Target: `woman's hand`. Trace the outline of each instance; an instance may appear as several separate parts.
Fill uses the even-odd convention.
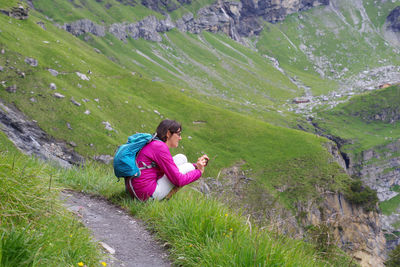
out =
[[[196,164],[197,170],[198,168],[201,172],[202,174],[204,171],[204,167],[207,165],[209,158],[207,155],[204,155],[199,158],[198,159],[197,163]]]

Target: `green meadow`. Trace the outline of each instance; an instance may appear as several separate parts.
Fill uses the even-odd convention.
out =
[[[204,176],[213,179],[224,179],[219,173],[239,164],[252,180],[251,188],[255,189],[238,204],[259,212],[267,208],[266,196],[278,201],[284,208],[297,215],[296,205],[312,198],[320,199],[316,187],[332,191],[347,192],[351,179],[332,158],[326,147],[330,141],[314,134],[293,129],[304,118],[286,109],[293,98],[306,94],[303,88],[298,88],[289,78],[294,78],[309,87],[313,95],[327,94],[340,86],[334,73],[349,69],[340,77],[348,78],[361,72],[364,66],[380,67],[379,59],[388,58],[386,63],[395,64],[400,60],[377,34],[368,43],[365,36],[351,26],[352,31],[333,32],[332,27],[321,22],[326,17],[338,25],[348,25],[321,7],[301,13],[303,17],[293,14],[282,23],[268,24],[258,40],[248,40],[254,46],[246,47],[221,34],[205,32],[198,35],[180,32],[176,29],[161,35],[163,40],[159,43],[130,39],[120,41],[108,32],[104,38],[91,35],[76,37],[54,25],[87,18],[103,26],[125,21],[136,22],[149,15],[163,16],[139,4],[126,6],[119,1],[56,1],[36,0],[28,20],[17,20],[0,14],[0,49],[5,51],[0,57],[0,98],[19,109],[51,136],[77,145],[74,149],[88,160],[87,167],[79,169],[62,170],[22,155],[1,135],[1,168],[5,169],[1,197],[8,200],[1,204],[4,221],[1,226],[0,262],[5,266],[76,265],[79,261],[91,266],[100,266],[102,260],[96,247],[83,227],[69,216],[56,199],[61,187],[104,196],[145,220],[158,237],[171,245],[171,260],[178,266],[250,266],[342,266],[353,264],[336,248],[328,255],[312,244],[266,231],[268,220],[250,227],[241,213],[215,199],[206,197],[188,186],[169,202],[138,203],[128,198],[121,183],[116,183],[110,167],[90,162],[94,155],[113,155],[119,145],[126,142],[127,137],[136,132],[153,132],[160,121],[166,118],[174,119],[182,123],[182,142],[173,153],[185,153],[191,161],[205,152],[212,158]],[[367,123],[352,111],[340,106],[321,115],[319,123],[331,132],[356,141],[346,149],[356,152],[380,144],[380,136],[399,133],[394,125]],[[188,11],[195,12],[210,2],[205,0],[182,6],[171,14],[176,20]],[[38,204],[50,207],[41,212],[23,196],[28,184],[36,188],[29,197],[39,200]],[[45,226],[43,217],[71,226],[68,231],[58,232],[48,222]],[[310,56],[301,44],[315,46],[312,51],[321,62],[330,61],[333,65],[328,68]],[[5,9],[16,5],[17,1],[0,0],[0,8]],[[265,55],[277,58],[285,73],[280,72]],[[63,250],[66,243],[69,247],[65,254],[53,256],[55,250]],[[25,62],[28,57],[37,60],[38,66],[31,66]],[[14,247],[19,256],[15,258],[5,247]],[[372,22],[377,27],[382,25],[382,15]],[[325,33],[325,38],[315,37],[317,29]],[[386,13],[394,5],[381,3]],[[16,86],[16,93],[11,93],[5,89]],[[114,130],[107,130],[104,123],[109,123]],[[342,128],[343,119],[350,125]],[[358,105],[356,110],[363,110],[363,104]],[[55,93],[62,94],[62,98],[55,97]],[[298,24],[304,24],[304,28],[298,29]],[[322,67],[323,76],[316,67]],[[344,53],[350,48],[351,56]],[[79,78],[82,73],[89,79]],[[358,48],[351,46],[359,42]]]

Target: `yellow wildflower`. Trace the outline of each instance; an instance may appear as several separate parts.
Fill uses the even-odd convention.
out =
[[[190,244],[189,247],[192,247],[194,245]]]
[[[230,228],[230,231],[233,231],[233,228]]]
[[[83,262],[79,262],[78,265],[78,266],[82,266],[80,267],[84,266],[84,263]]]
[[[103,262],[100,263],[104,266],[107,266],[107,263],[103,261]]]
[[[226,217],[229,215],[226,213],[225,216]]]

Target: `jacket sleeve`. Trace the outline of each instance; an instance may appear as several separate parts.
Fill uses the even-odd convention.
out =
[[[176,186],[181,187],[185,185],[189,184],[195,181],[201,177],[201,171],[197,169],[191,171],[185,174],[180,173],[178,168],[174,162],[170,152],[167,146],[162,143],[154,154],[154,160],[157,164],[160,169],[164,172],[171,182],[173,184]]]

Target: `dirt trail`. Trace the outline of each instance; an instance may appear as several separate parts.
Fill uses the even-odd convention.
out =
[[[107,266],[119,267],[148,266],[172,266],[168,259],[168,253],[152,236],[145,228],[142,222],[132,217],[125,211],[102,198],[88,195],[72,191],[65,191],[61,194],[61,198],[65,201],[65,206],[80,217],[85,226],[91,230],[95,239],[100,242],[105,249],[105,253],[108,254]],[[112,253],[114,249],[116,253]]]

